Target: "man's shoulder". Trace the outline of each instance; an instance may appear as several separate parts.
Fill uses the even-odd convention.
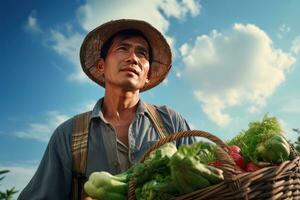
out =
[[[75,129],[74,128],[76,124],[74,123],[78,123],[78,125],[84,124],[83,123],[83,119],[75,120],[77,115],[78,116],[91,111],[87,111],[87,112],[78,113],[60,123],[56,128],[53,133],[50,140],[51,143],[55,143],[63,141],[70,143],[72,140],[72,136]],[[91,119],[88,119],[88,123],[89,121]]]
[[[181,118],[181,114],[174,109],[169,107],[170,106],[164,105],[154,105],[158,112],[161,114],[170,116],[171,118],[174,117],[178,117],[180,116]]]
[[[167,126],[171,126],[174,130],[178,130],[184,127],[184,128],[182,129],[186,129],[185,127],[187,126],[186,124],[186,120],[179,112],[174,109],[169,107],[170,106],[162,105],[154,105],[156,108],[160,116],[163,121]]]
[[[74,117],[69,117],[69,118],[62,122],[58,125],[55,131],[58,132],[65,132],[72,131],[73,124],[74,118]]]
[[[166,128],[169,133],[177,133],[177,132],[190,130],[190,128],[185,118],[178,112],[172,108],[169,107],[165,105],[160,106],[154,105],[159,113],[164,123],[165,128]],[[186,139],[181,139],[178,144],[191,143],[195,140],[192,138],[188,138]]]
[[[84,111],[86,112],[78,113],[76,114],[71,117],[70,117],[61,123],[57,126],[56,131],[62,132],[60,131],[67,132],[72,132],[74,125],[74,123],[78,123],[82,122],[79,120],[83,120],[87,119],[88,121],[90,120],[91,112],[92,111]],[[77,122],[76,122],[76,118],[78,119]]]
[[[51,137],[50,142],[50,143],[52,142],[56,143],[58,141],[65,140],[69,141],[71,137],[73,128],[73,117],[71,117],[67,119],[59,124],[54,131]]]

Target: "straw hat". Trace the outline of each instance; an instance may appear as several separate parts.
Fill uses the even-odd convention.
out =
[[[128,29],[135,29],[141,31],[148,41],[151,47],[152,51],[152,62],[150,66],[150,72],[149,83],[145,84],[141,91],[145,91],[154,87],[164,80],[168,73],[171,67],[172,57],[170,47],[163,35],[155,28],[147,22],[139,20],[127,19],[121,19],[119,20],[114,20],[103,24],[93,30],[87,35],[82,44],[80,51],[80,59],[83,70],[87,75],[91,79],[98,84],[103,87],[105,87],[104,77],[99,72],[97,69],[97,63],[100,57],[100,53],[103,45],[111,36],[117,32]]]

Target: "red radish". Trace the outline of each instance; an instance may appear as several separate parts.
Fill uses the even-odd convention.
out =
[[[245,169],[245,162],[243,156],[239,154],[234,152],[230,152],[230,155],[233,159],[237,166],[241,168],[241,169]]]
[[[257,167],[257,165],[251,162],[247,164],[246,167],[246,171],[248,172],[252,172],[257,170],[261,168]]]
[[[243,156],[239,153],[241,153],[241,149],[237,146],[236,145],[232,145],[230,146],[229,147],[229,154],[232,158],[237,166],[242,170],[240,171],[244,171],[246,166]],[[221,166],[221,162],[216,160],[217,161],[214,161],[208,164],[215,167],[219,167]]]
[[[241,152],[241,151],[240,147],[239,147],[235,145],[233,145],[229,146],[230,153],[231,152],[232,152],[240,154]]]

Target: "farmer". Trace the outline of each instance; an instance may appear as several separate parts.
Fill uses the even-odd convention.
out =
[[[80,56],[82,67],[87,76],[105,89],[104,97],[99,99],[92,111],[74,117],[64,122],[54,131],[37,171],[29,183],[21,193],[18,200],[29,200],[46,199],[53,200],[82,199],[85,195],[82,189],[82,185],[88,176],[95,171],[107,171],[113,174],[121,173],[138,161],[149,147],[166,135],[181,131],[189,130],[188,124],[181,115],[165,106],[156,106],[143,102],[140,98],[140,93],[149,90],[163,81],[171,67],[171,60],[172,56],[170,48],[166,40],[160,32],[145,21],[123,19],[108,22],[96,28],[87,35],[81,47]],[[184,138],[177,141],[177,145],[190,143],[194,142],[195,138]]]

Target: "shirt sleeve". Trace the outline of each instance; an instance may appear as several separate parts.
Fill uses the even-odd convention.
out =
[[[182,115],[175,111],[165,106],[161,106],[163,107],[158,107],[158,111],[159,111],[165,126],[167,129],[167,131],[171,134],[179,132],[191,130],[187,122]],[[187,137],[179,139],[176,142],[177,146],[179,146],[183,144],[191,144],[195,142],[196,142],[196,137]]]
[[[40,199],[51,200],[55,199],[58,200],[62,200],[69,199],[70,194],[71,190],[72,170],[72,162],[70,146],[71,139],[71,135],[65,133],[72,131],[70,122],[66,123],[66,122],[57,128],[54,132],[49,142],[45,152],[38,168],[36,172],[31,180],[21,193],[18,198],[18,200],[29,200],[27,199],[36,200]]]
[[[178,112],[174,112],[175,114],[175,116],[176,120],[175,120],[177,123],[177,128],[176,132],[187,131],[191,130],[186,120],[186,119],[183,118]],[[195,142],[196,142],[196,137],[185,137],[180,139],[179,139],[176,141],[177,147],[183,144],[191,144]]]

